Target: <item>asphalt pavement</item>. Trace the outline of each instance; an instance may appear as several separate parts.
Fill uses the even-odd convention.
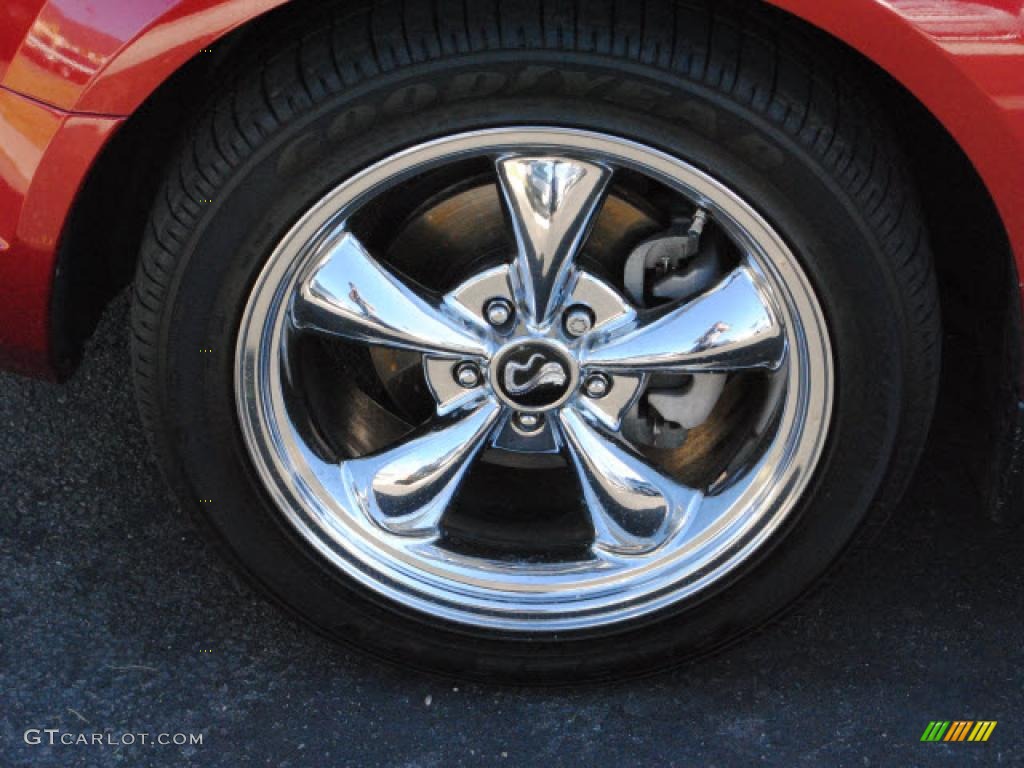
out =
[[[132,398],[127,345],[127,305],[122,297],[106,314],[79,373],[63,386],[0,374],[0,713],[0,766],[316,766],[725,766],[1024,765],[1024,599],[1024,539],[1019,521],[989,521],[959,456],[957,424],[971,417],[954,396],[943,397],[944,426],[933,434],[926,459],[904,504],[876,544],[839,571],[831,583],[784,619],[722,654],[656,677],[610,686],[557,690],[523,690],[460,683],[382,664],[314,635],[241,585],[202,541],[168,494],[145,443]],[[921,743],[920,736],[932,720],[995,720],[998,724],[986,743]],[[153,744],[158,734],[201,734],[202,744]],[[59,743],[96,733],[118,744]],[[148,735],[148,743],[123,744],[125,733]]]

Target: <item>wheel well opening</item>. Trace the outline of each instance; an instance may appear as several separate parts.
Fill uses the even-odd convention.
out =
[[[1003,472],[1009,466],[1020,399],[1021,351],[1024,338],[1018,276],[1013,251],[1000,215],[981,177],[957,142],[921,102],[876,65],[848,48],[843,48],[876,92],[897,142],[909,163],[911,174],[921,200],[935,263],[943,327],[942,369],[939,396],[930,439],[930,450],[957,457],[957,469],[976,494],[980,508],[996,520],[1009,516],[1016,490]]]
[[[1017,407],[1022,322],[1016,268],[1003,224],[991,198],[971,162],[937,119],[910,93],[872,62],[827,34],[786,13],[757,3],[757,11],[773,15],[777,22],[833,48],[851,69],[871,85],[905,154],[921,197],[935,257],[944,326],[944,360],[938,419],[933,434],[942,433],[943,419],[963,408],[972,409],[974,418],[956,418],[959,425],[972,424],[972,434],[957,433],[971,481],[985,494],[998,487],[999,449],[1009,425],[1008,410]],[[52,306],[54,357],[63,373],[71,372],[106,303],[131,281],[147,219],[167,166],[184,141],[191,114],[204,103],[220,69],[259,49],[260,29],[274,28],[285,17],[332,5],[330,0],[297,0],[256,19],[217,42],[213,54],[198,55],[179,70],[125,121],[97,160],[76,200],[61,242]],[[998,493],[984,499],[995,509]]]

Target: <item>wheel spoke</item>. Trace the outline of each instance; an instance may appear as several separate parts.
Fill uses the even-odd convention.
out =
[[[435,421],[397,446],[377,454],[347,461],[342,464],[342,479],[349,496],[369,518],[386,530],[399,535],[433,537],[438,534],[438,525],[475,456],[493,427],[502,409],[493,399],[481,397],[475,405]]]
[[[713,289],[680,307],[643,318],[623,332],[614,330],[598,335],[584,353],[584,364],[611,370],[688,373],[711,371],[723,372],[756,368],[777,369],[785,358],[786,344],[782,325],[751,270],[741,266],[732,272]]]
[[[595,549],[617,554],[634,555],[643,554],[657,548],[692,518],[703,497],[700,492],[682,485],[659,472],[625,445],[612,440],[589,422],[580,411],[565,407],[559,416],[569,450],[578,473],[595,532]]]
[[[504,198],[512,220],[518,247],[516,264],[524,308],[537,325],[544,325],[555,312],[571,270],[573,260],[587,233],[606,190],[612,171],[599,165],[567,158],[542,156],[502,158],[496,165]]]
[[[440,356],[487,356],[487,347],[470,323],[445,310],[443,304],[420,295],[377,262],[352,233],[342,233],[328,249],[327,253],[305,279],[295,297],[292,309],[294,322],[299,327],[350,340],[425,352]]]

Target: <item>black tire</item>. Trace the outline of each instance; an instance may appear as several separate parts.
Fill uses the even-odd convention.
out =
[[[273,598],[330,636],[415,665],[475,677],[534,682],[596,679],[654,669],[709,651],[765,622],[814,584],[857,536],[878,525],[898,501],[921,452],[936,394],[939,348],[937,299],[927,242],[911,185],[878,110],[841,57],[781,15],[753,3],[637,2],[412,0],[355,8],[352,3],[327,4],[316,13],[283,10],[272,17],[272,34],[249,36],[191,128],[154,209],[136,278],[133,317],[135,379],[142,419],[177,495],[233,562]],[[355,171],[402,147],[461,130],[533,122],[585,128],[641,140],[704,168],[758,206],[802,261],[827,315],[838,379],[832,431],[812,485],[772,544],[714,592],[633,623],[588,633],[534,637],[469,630],[391,608],[328,567],[285,523],[251,466],[237,423],[232,383],[237,327],[248,293],[276,241],[319,196]]]

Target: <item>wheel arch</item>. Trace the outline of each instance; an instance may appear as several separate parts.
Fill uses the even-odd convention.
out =
[[[1006,426],[1006,408],[1017,406],[1021,376],[1021,287],[1018,267],[1024,256],[1024,162],[1008,162],[1023,156],[1007,114],[984,89],[992,74],[967,65],[931,30],[890,3],[856,0],[856,12],[845,3],[843,13],[815,0],[772,0],[782,11],[748,0],[736,1],[778,16],[778,22],[828,42],[874,88],[896,128],[923,200],[934,248],[947,329],[972,340],[973,356],[983,362],[979,382],[984,396],[974,398],[984,413],[978,424]],[[164,166],[182,139],[181,113],[200,103],[221,68],[245,52],[249,41],[283,14],[303,13],[324,4],[321,0],[296,0],[279,9],[280,0],[218,3],[231,10],[211,32],[180,40],[185,25],[204,23],[203,1],[184,0],[174,6],[175,20],[149,24],[147,34],[121,49],[106,65],[99,79],[82,90],[73,108],[130,115],[93,165],[72,210],[61,242],[52,305],[52,344],[64,353],[53,358],[74,361],[107,300],[131,279],[146,218]],[[146,76],[131,87],[120,88],[147,39],[169,46],[163,58],[146,51]],[[993,465],[992,441],[979,440],[970,461],[987,481]],[[963,270],[965,248],[985,258],[972,258],[967,275]],[[126,182],[120,171],[128,162],[136,171]],[[997,163],[993,147],[1009,153]],[[1009,23],[1001,16],[991,23]],[[971,3],[956,2],[967,11]]]

